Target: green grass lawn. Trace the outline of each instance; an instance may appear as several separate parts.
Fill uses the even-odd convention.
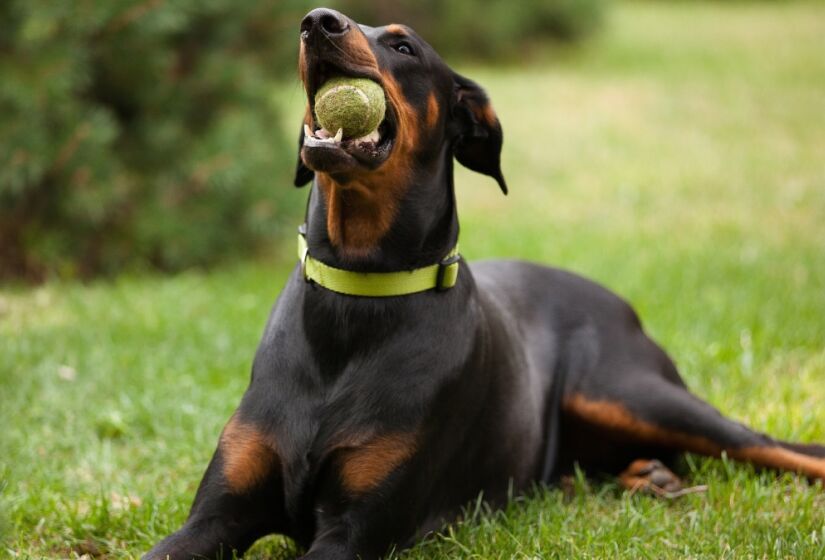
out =
[[[670,351],[691,388],[728,414],[785,439],[825,442],[825,4],[757,3],[691,3],[617,5],[606,33],[582,49],[543,56],[534,65],[496,69],[459,67],[488,88],[505,129],[504,169],[512,194],[504,198],[492,180],[460,170],[457,179],[463,226],[461,244],[466,257],[517,256],[569,268],[596,279],[628,298],[638,309],[650,333]],[[292,238],[287,238],[281,260],[171,278],[127,278],[93,285],[59,284],[0,292],[0,531],[3,554],[24,558],[65,558],[86,553],[111,558],[132,558],[181,524],[221,429],[246,387],[253,354],[270,307],[292,265]],[[825,558],[825,491],[792,476],[760,472],[724,461],[687,458],[688,480],[709,485],[709,492],[670,502],[625,494],[611,482],[578,479],[574,493],[545,488],[514,500],[505,512],[488,512],[482,504],[468,509],[467,519],[401,556],[405,558]],[[295,552],[282,539],[270,537],[252,549],[251,558],[287,558]],[[297,131],[302,101],[297,85],[278,96],[291,110],[290,133]],[[286,177],[272,188],[292,189]]]

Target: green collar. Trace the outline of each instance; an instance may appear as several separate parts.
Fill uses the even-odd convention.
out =
[[[335,268],[325,264],[309,255],[306,240],[302,226],[299,230],[298,241],[298,258],[302,265],[302,270],[305,280],[314,282],[332,291],[346,295],[378,297],[401,296],[436,289],[440,291],[447,290],[456,284],[459,270],[460,258],[457,245],[440,263],[408,271],[388,272],[357,272]]]

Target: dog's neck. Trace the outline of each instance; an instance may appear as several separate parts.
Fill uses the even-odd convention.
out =
[[[436,263],[449,253],[457,241],[459,228],[454,196],[452,159],[445,154],[403,188],[393,185],[341,185],[327,176],[315,177],[307,211],[307,241],[310,254],[328,265],[349,270],[378,272],[408,270]]]

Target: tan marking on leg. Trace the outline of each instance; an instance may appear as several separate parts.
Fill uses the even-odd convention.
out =
[[[812,478],[825,480],[825,459],[813,457],[779,447],[751,447],[735,450],[729,450],[727,454],[736,460],[747,461],[760,466],[800,473]]]
[[[397,433],[378,436],[355,448],[345,449],[342,457],[340,474],[343,488],[351,494],[362,494],[376,487],[382,482],[397,468],[414,454],[416,447],[416,438],[414,434],[406,433]]]
[[[686,450],[704,455],[717,456],[721,455],[722,447],[707,438],[686,433],[662,428],[636,417],[621,404],[604,400],[590,400],[579,393],[566,399],[563,406],[565,410],[593,424],[624,434],[640,441],[652,443],[674,448]]]
[[[440,115],[438,102],[434,92],[429,93],[427,107],[427,128],[432,131],[436,128]]]
[[[589,422],[626,435],[638,440],[705,455],[719,457],[723,450],[733,459],[752,463],[761,466],[805,474],[810,477],[825,480],[825,460],[782,448],[778,446],[770,447],[725,448],[704,437],[687,434],[682,432],[664,429],[635,417],[621,404],[604,400],[590,400],[578,393],[565,400],[564,409]]]
[[[273,442],[251,424],[244,424],[234,415],[224,429],[220,438],[220,446],[222,461],[222,471],[228,485],[233,492],[238,493],[246,492],[261,482],[270,474],[278,459]]]

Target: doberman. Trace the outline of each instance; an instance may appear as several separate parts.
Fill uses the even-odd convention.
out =
[[[272,312],[254,361],[250,385],[221,435],[184,527],[149,551],[147,558],[213,557],[244,552],[257,538],[270,533],[286,534],[307,550],[305,559],[378,558],[392,546],[404,547],[456,517],[480,493],[494,506],[538,482],[552,482],[578,464],[586,471],[619,474],[628,486],[672,487],[675,481],[654,457],[667,464],[683,452],[729,457],[764,467],[794,471],[815,479],[825,479],[825,446],[784,443],[728,419],[688,391],[671,360],[643,331],[637,315],[623,300],[596,284],[568,272],[522,262],[486,262],[470,265],[459,259],[454,285],[386,297],[343,295],[309,278],[305,261],[296,266]],[[502,128],[485,92],[474,82],[452,71],[428,44],[407,26],[366,27],[333,10],[314,9],[302,20],[299,71],[308,97],[295,186],[313,181],[307,208],[304,254],[334,269],[377,276],[437,265],[456,245],[459,230],[453,184],[453,161],[492,177],[507,192],[500,168]],[[388,109],[378,137],[336,140],[314,123],[313,97],[320,84],[333,75],[371,78],[384,88]]]

